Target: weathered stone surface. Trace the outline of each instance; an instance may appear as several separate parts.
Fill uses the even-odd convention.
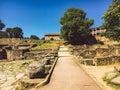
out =
[[[53,49],[39,49],[41,50],[36,50],[25,53],[25,57],[27,58],[34,59],[34,57],[38,57],[42,59],[42,58],[46,56],[53,51],[51,50]]]
[[[48,74],[51,68],[51,65],[45,65],[45,74]]]
[[[93,65],[109,65],[113,64],[118,63],[120,62],[120,47],[119,47],[120,45],[115,46],[113,45],[109,46],[111,45],[91,45],[93,46],[87,45],[81,45],[77,46],[74,46],[70,47],[71,54],[72,54],[78,57],[82,57],[84,59],[93,58]],[[82,64],[86,64],[86,60],[85,63]]]
[[[20,74],[16,75],[16,78],[17,80],[22,78],[22,77],[26,75],[23,73],[18,73]]]
[[[43,78],[45,75],[45,66],[40,63],[36,61],[34,61],[34,62],[30,64],[28,70],[28,74],[30,79],[37,78]]]
[[[37,46],[37,44],[18,44],[17,47],[17,49],[29,49]]]
[[[96,51],[94,50],[87,50],[83,51],[80,55],[81,56],[84,58],[94,58],[96,54]]]
[[[7,59],[7,54],[5,50],[3,49],[1,49],[0,52],[0,59]]]
[[[108,56],[107,58],[103,57],[95,57],[94,59],[94,63],[96,66],[103,65],[108,65],[109,63],[110,58]]]
[[[54,51],[58,51],[59,50],[59,46],[58,46],[54,48]]]
[[[93,59],[93,63],[98,66],[101,65],[108,65],[118,63],[120,60],[120,56],[108,56],[104,57],[96,57]]]
[[[46,57],[43,59],[42,60],[43,64],[46,65],[50,65],[51,61],[50,62],[50,58]]]
[[[32,90],[29,88],[31,88],[42,82],[42,80],[37,78],[38,79],[30,79],[25,76],[23,78],[19,79],[17,83],[18,85],[17,84],[17,89],[15,90]],[[11,89],[10,88],[10,90],[11,90]]]
[[[57,57],[58,55],[58,51],[54,51],[49,54],[52,56]]]
[[[113,54],[113,50],[109,48],[97,48],[96,51],[96,56],[99,57],[103,57],[108,56]]]
[[[93,59],[83,59],[81,63],[87,65],[93,65]]]
[[[118,77],[117,77],[112,80],[111,79],[111,83],[115,84],[120,85],[120,76]]]
[[[109,73],[106,77],[106,79],[110,79],[114,78],[117,74],[118,73],[113,72],[111,73]]]
[[[120,66],[114,66],[115,71],[120,72]]]
[[[18,60],[26,58],[24,57],[24,53],[28,52],[28,49],[19,49],[21,50],[18,49],[16,50],[6,50],[7,54],[7,59],[10,60]]]

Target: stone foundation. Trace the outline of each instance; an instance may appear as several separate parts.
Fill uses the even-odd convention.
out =
[[[107,45],[95,45],[97,46],[93,45],[94,46],[87,45],[84,45],[80,46],[76,46],[70,47],[70,50],[72,54],[78,57],[82,57],[83,59],[82,58],[82,63],[86,65],[97,65],[95,66],[104,65],[109,65],[117,63],[120,63],[120,45],[115,45],[111,46]]]
[[[46,50],[48,49],[44,50],[40,50],[32,51],[25,53],[25,57],[26,57],[30,59],[36,59],[34,58],[39,57],[39,59],[41,59],[48,55],[48,54],[52,52],[52,49]]]
[[[24,55],[25,53],[29,51],[30,50],[24,49],[20,49],[22,50],[18,49],[16,50],[6,50],[7,54],[7,59],[10,60],[21,60],[25,58]]]

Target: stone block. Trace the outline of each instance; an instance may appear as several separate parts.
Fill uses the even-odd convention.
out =
[[[40,63],[36,61],[35,61],[29,65],[28,70],[28,75],[30,79],[38,78],[42,78],[45,77],[45,66]]]
[[[111,80],[111,83],[115,84],[120,85],[120,76],[117,77]]]
[[[93,65],[93,59],[83,59],[83,61],[81,63],[85,65]]]

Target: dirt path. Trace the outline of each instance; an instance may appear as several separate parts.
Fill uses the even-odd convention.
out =
[[[66,47],[61,46],[60,49],[59,53],[59,57],[58,61],[54,70],[49,84],[39,88],[39,89],[36,90],[101,90],[91,78],[87,75],[86,74],[80,67],[81,66],[79,66],[72,60],[73,58],[69,53]]]

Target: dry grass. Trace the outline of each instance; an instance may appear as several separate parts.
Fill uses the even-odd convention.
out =
[[[33,50],[46,49],[54,49],[59,43],[59,41],[44,41],[41,45],[40,43],[37,47],[30,49]]]
[[[28,66],[31,61],[32,60],[20,60],[18,61],[4,62],[0,62],[0,90],[11,90],[11,88],[15,88],[16,83],[15,83],[19,76],[20,77],[22,75],[26,74],[26,70]],[[15,85],[13,85],[14,82]]]
[[[117,64],[115,65],[100,66],[89,66],[81,65],[86,72],[96,81],[97,81],[99,85],[104,89],[102,90],[119,90],[115,88],[110,86],[111,85],[106,84],[108,83],[103,80],[103,79],[106,74],[106,73],[111,72],[115,71],[114,70],[114,66],[118,65],[120,64]],[[120,90],[120,86],[119,89]],[[118,87],[117,86],[117,88],[118,88]]]
[[[109,45],[120,44],[120,41],[116,41],[108,39],[108,38],[97,36],[96,39],[101,41],[104,42],[105,45]]]
[[[30,60],[20,60],[18,61],[4,62],[0,62],[0,72],[6,74],[7,74],[11,75],[9,74],[13,75],[17,75],[19,73],[25,73],[26,69],[28,66],[28,64],[32,61]]]

